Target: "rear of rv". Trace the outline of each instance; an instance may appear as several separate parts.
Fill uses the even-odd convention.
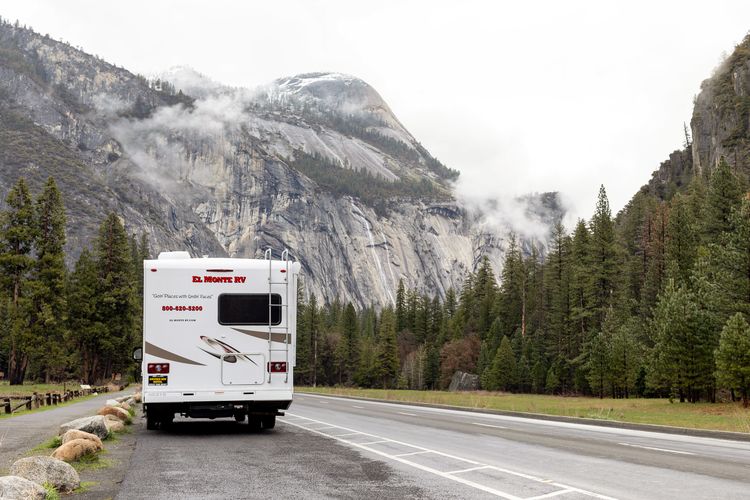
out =
[[[289,259],[287,252],[282,253],[283,260],[273,260],[268,251],[265,259],[190,258],[186,252],[161,253],[158,259],[144,261],[143,341],[143,398],[149,430],[168,425],[176,414],[197,418],[233,417],[238,421],[248,420],[251,427],[272,428],[278,415],[291,404],[293,393],[293,375],[296,341],[296,289],[300,266]]]

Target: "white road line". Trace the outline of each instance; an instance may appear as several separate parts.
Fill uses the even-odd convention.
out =
[[[363,433],[357,432],[351,432],[349,433],[334,435],[336,437],[341,437],[352,436],[361,434]]]
[[[366,446],[376,444],[392,442],[389,440],[378,440],[376,441],[367,442],[363,443],[359,443],[363,446]]]
[[[641,445],[626,443],[618,443],[618,445],[626,446],[657,451],[672,453],[676,454],[691,455],[696,455],[694,453],[683,451],[667,449],[663,448],[653,447]]]
[[[508,427],[503,426],[495,425],[480,423],[472,422],[473,425],[481,426],[485,427],[501,429],[508,429]]]
[[[430,451],[422,450],[424,451],[421,451],[406,453],[394,455],[396,457],[402,457],[415,455],[429,453],[433,453]]]
[[[486,465],[484,466],[479,466],[466,469],[451,471],[445,473],[447,474],[458,474],[479,470],[490,468],[492,467],[490,466]]]
[[[361,409],[365,409],[364,408],[363,406],[352,405],[353,408]]]
[[[402,412],[400,411],[396,413],[403,415],[416,417],[417,416],[419,415],[411,413],[406,412]]]
[[[370,447],[365,443],[358,443],[341,438],[340,435],[327,434],[314,428],[306,427],[297,423],[286,421],[282,422],[338,441],[367,451],[421,470],[509,500],[522,500],[521,498],[506,492],[448,473],[408,460],[402,456],[395,455]],[[480,463],[472,460],[392,439],[385,439],[379,436],[368,433],[356,431],[350,428],[329,424],[325,422],[304,417],[300,417],[311,421],[333,426],[338,429],[350,431],[351,433],[365,435],[391,443],[411,447],[423,452],[430,453],[472,464],[478,467],[492,470],[507,474],[525,478],[535,482],[554,485],[559,487],[563,490],[578,492],[584,495],[605,500],[616,500],[610,497],[571,486],[554,482],[526,474]],[[286,413],[291,416],[298,416],[294,414]]]
[[[575,492],[576,491],[572,489],[567,488],[565,489],[557,490],[546,494],[528,498],[525,500],[538,500],[550,498],[563,494]]]
[[[319,401],[320,404],[329,404],[329,402],[327,401]]]

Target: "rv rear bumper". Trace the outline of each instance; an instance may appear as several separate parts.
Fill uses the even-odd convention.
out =
[[[281,404],[286,405],[277,407],[285,410],[292,403],[293,389],[278,390],[262,389],[253,389],[251,386],[243,390],[192,390],[188,389],[174,390],[150,390],[145,388],[142,395],[144,404],[179,403],[266,403]]]
[[[147,414],[166,416],[171,420],[175,413],[194,418],[214,418],[231,417],[235,415],[248,415],[267,416],[283,415],[282,411],[288,408],[292,401],[256,401],[252,402],[242,401],[207,402],[157,403],[147,403],[143,405]]]

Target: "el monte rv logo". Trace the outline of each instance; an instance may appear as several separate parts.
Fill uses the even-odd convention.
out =
[[[192,283],[237,283],[242,284],[246,282],[247,276],[197,276],[193,275],[192,278]]]

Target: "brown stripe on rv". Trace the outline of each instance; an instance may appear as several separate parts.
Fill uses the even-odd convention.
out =
[[[234,330],[247,335],[263,340],[268,341],[269,337],[269,333],[261,331],[248,330],[233,328]],[[288,334],[282,333],[270,333],[272,342],[286,343]]]
[[[177,362],[194,365],[205,366],[204,364],[183,357],[159,347],[149,343],[150,342],[145,342],[145,350],[146,354],[155,356],[172,361]]]

